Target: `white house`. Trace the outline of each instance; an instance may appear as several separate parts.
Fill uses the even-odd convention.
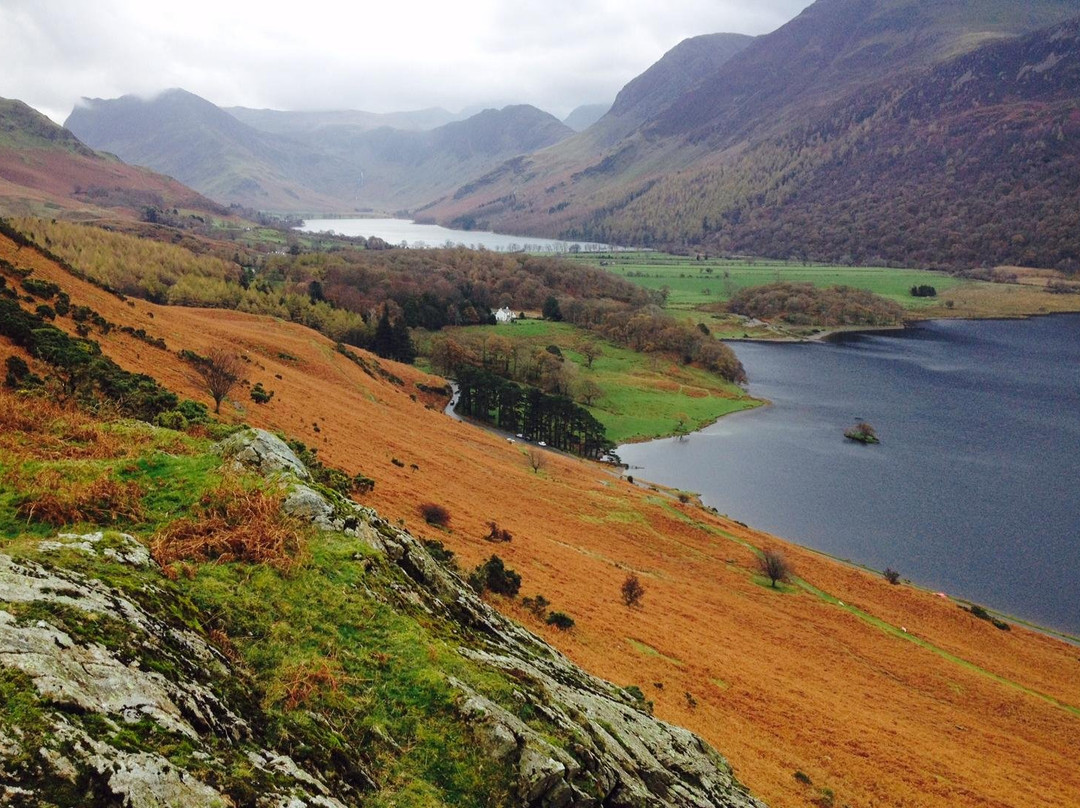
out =
[[[516,319],[516,315],[507,307],[504,307],[495,312],[495,317],[498,324],[511,323]]]

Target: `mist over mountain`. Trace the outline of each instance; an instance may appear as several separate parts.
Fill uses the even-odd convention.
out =
[[[580,132],[587,128],[600,119],[610,108],[611,104],[589,104],[576,107],[563,119],[563,123],[572,129],[576,132]]]
[[[87,99],[73,111],[65,126],[96,147],[119,155],[123,160],[166,173],[221,202],[267,210],[292,212],[395,209],[426,201],[510,157],[550,146],[573,132],[551,115],[526,105],[484,111],[465,120],[447,123],[426,131],[397,129],[384,125],[370,126],[395,117],[373,118],[367,113],[284,113],[250,110],[231,114],[184,90],[172,89],[148,100],[129,95],[113,100]],[[425,115],[430,123],[442,116],[437,112],[420,115],[401,114],[415,126]]]

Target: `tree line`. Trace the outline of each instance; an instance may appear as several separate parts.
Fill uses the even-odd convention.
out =
[[[462,368],[457,375],[460,394],[456,409],[459,414],[492,424],[508,432],[523,434],[531,440],[542,441],[554,448],[596,460],[614,447],[607,439],[603,425],[585,409],[566,396],[548,394],[535,387],[526,387],[480,368]]]

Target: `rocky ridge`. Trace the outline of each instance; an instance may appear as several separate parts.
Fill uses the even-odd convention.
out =
[[[0,554],[0,683],[6,696],[26,705],[21,722],[0,722],[0,805],[171,805],[342,806],[362,803],[375,780],[354,762],[348,779],[313,767],[263,743],[261,710],[245,686],[245,675],[202,631],[198,620],[164,588],[147,582],[156,565],[138,539],[119,533],[62,534],[38,545],[38,561]],[[282,509],[324,530],[347,534],[365,551],[372,548],[401,572],[394,586],[369,593],[390,603],[453,623],[462,639],[460,654],[514,682],[514,695],[538,721],[527,721],[452,676],[448,681],[457,693],[456,707],[487,754],[510,770],[514,804],[530,806],[725,806],[743,808],[763,805],[744,792],[721,757],[694,734],[654,718],[625,690],[586,674],[542,640],[495,612],[453,572],[436,562],[420,541],[372,511],[312,484],[303,464],[283,442],[269,433],[250,429],[220,447],[227,461],[275,478],[288,490]],[[245,794],[221,788],[220,772],[242,766],[250,773]],[[174,738],[169,756],[148,751],[129,741],[130,735]],[[143,576],[134,592],[129,588],[134,571]]]

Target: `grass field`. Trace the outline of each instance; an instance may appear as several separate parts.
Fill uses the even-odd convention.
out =
[[[577,379],[592,379],[603,391],[603,395],[588,409],[604,426],[610,439],[618,443],[669,435],[678,431],[680,422],[689,430],[697,429],[726,414],[756,406],[759,402],[751,398],[740,388],[709,372],[649,356],[597,340],[602,346],[603,354],[595,359],[591,369],[585,366],[585,359],[575,348],[575,344],[591,336],[572,325],[535,320],[525,320],[502,326],[477,326],[446,330],[446,334],[479,335],[494,334],[509,339],[522,350],[522,355],[554,345],[558,346],[565,359],[577,365]]]
[[[957,278],[942,273],[923,270],[876,267],[848,267],[751,258],[695,260],[694,256],[679,256],[653,252],[629,252],[609,254],[579,254],[572,257],[577,262],[598,265],[646,288],[657,290],[668,289],[667,305],[668,309],[689,309],[725,301],[742,288],[777,282],[808,282],[818,287],[845,285],[865,289],[897,302],[913,311],[935,307],[939,303],[933,298],[915,298],[910,295],[911,286],[924,284],[934,286],[940,293],[958,286],[980,286],[989,284]]]

